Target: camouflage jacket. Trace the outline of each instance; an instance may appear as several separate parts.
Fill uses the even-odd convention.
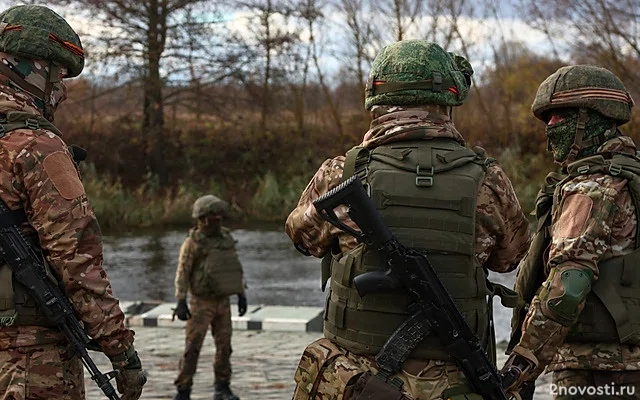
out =
[[[496,272],[507,272],[512,270],[525,253],[529,244],[528,222],[520,206],[510,181],[500,166],[494,163],[487,170],[485,178],[478,192],[476,215],[476,235],[475,253],[480,264]],[[356,239],[321,219],[312,202],[339,184],[341,180],[345,157],[338,156],[323,163],[302,194],[297,206],[288,216],[285,226],[286,232],[293,242],[305,246],[313,256],[321,257],[330,249],[335,238],[338,238],[341,252],[352,248],[357,244]],[[442,108],[435,106],[405,108],[393,106],[374,106],[372,113],[374,117],[370,129],[364,136],[363,147],[372,148],[383,144],[405,140],[426,139],[440,137],[451,138],[464,145],[464,140]],[[347,216],[344,208],[337,208],[336,215],[346,223],[353,226],[353,222]]]
[[[635,247],[636,214],[625,179],[602,174],[579,175],[563,184],[559,193],[560,199],[555,200],[561,205],[553,211],[550,230],[552,239],[546,264],[546,274],[556,267],[558,274],[567,269],[589,269],[597,280],[599,263],[611,258],[631,253]],[[616,344],[566,343],[565,339],[570,329],[548,318],[543,314],[540,300],[536,295],[523,324],[520,345],[532,351],[539,361],[539,366],[529,379],[539,375],[547,365],[550,371],[568,369],[619,370],[640,370],[640,347]],[[636,149],[631,138],[622,136],[607,141],[600,147],[599,152],[618,152],[635,153]],[[563,291],[557,280],[549,279],[543,285],[550,285],[550,291]],[[585,195],[592,201],[591,208],[585,203]]]
[[[78,172],[62,139],[51,132],[43,129],[35,130],[20,129],[9,132],[0,139],[0,197],[11,210],[23,208],[31,226],[24,229],[36,231],[42,248],[54,272],[59,278],[66,294],[72,303],[88,334],[101,345],[106,355],[111,356],[121,353],[130,347],[133,341],[133,331],[124,327],[124,315],[117,300],[112,294],[112,288],[103,267],[103,253],[101,232],[98,223],[88,200]],[[64,340],[61,333],[55,330],[33,326],[20,326],[0,328],[0,349],[28,346],[44,342]],[[12,111],[19,111],[42,115],[28,96],[0,83],[0,114]]]

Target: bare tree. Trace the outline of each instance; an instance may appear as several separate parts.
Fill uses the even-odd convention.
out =
[[[544,33],[553,45],[554,52],[558,53],[555,46],[560,45],[573,51],[574,55],[586,61],[596,62],[614,70],[633,86],[640,84],[640,72],[637,67],[640,59],[640,2],[633,0],[520,0],[523,11],[523,18],[534,28]]]
[[[260,50],[262,59],[262,73],[261,114],[260,125],[263,130],[267,128],[269,111],[271,106],[272,98],[271,87],[274,71],[274,63],[278,53],[283,47],[292,43],[298,40],[298,32],[289,29],[284,22],[292,15],[293,9],[285,0],[241,0],[236,2],[236,6],[246,9],[253,13],[253,17],[257,20],[257,24],[250,24],[250,29]],[[277,18],[281,19],[280,24],[275,21]]]
[[[200,61],[205,60],[208,66],[213,66],[216,60],[223,58],[220,51],[215,57],[211,57],[211,50],[218,47],[204,42],[213,37],[210,30],[218,21],[217,15],[206,0],[54,0],[47,3],[71,6],[80,13],[85,13],[91,22],[91,32],[83,32],[83,39],[90,44],[92,58],[108,62],[118,74],[140,82],[142,86],[142,107],[141,130],[146,146],[145,162],[149,176],[154,178],[161,187],[169,182],[164,160],[165,122],[164,107],[166,99],[162,90],[170,80],[187,76],[194,63],[200,68],[205,62],[196,63],[194,55],[198,55]],[[196,81],[200,82],[202,78],[198,77]]]

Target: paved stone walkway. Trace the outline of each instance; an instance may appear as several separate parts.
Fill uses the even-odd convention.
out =
[[[233,350],[232,359],[233,375],[231,388],[243,400],[290,400],[293,389],[293,375],[301,354],[306,345],[320,337],[321,333],[247,331],[237,330],[233,332],[232,343]],[[171,400],[175,393],[173,381],[177,373],[178,365],[184,346],[184,331],[180,329],[161,327],[136,327],[136,345],[145,369],[149,371],[149,378],[141,398],[147,400]],[[192,393],[192,399],[213,399],[213,370],[212,363],[215,347],[210,334],[204,343]],[[542,377],[534,400],[550,400],[549,389],[549,375]],[[85,372],[85,383],[88,400],[99,400],[104,398]],[[108,371],[110,365],[107,358],[99,353],[91,353],[102,372]],[[504,364],[505,355],[499,355],[498,365]]]

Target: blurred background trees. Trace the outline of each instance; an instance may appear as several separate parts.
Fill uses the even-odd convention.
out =
[[[497,158],[512,176],[523,205],[531,210],[537,186],[552,164],[545,152],[544,126],[530,114],[530,106],[539,83],[561,65],[587,63],[605,66],[620,76],[636,99],[640,98],[640,2],[634,0],[176,0],[53,0],[30,2],[52,6],[78,30],[87,49],[88,68],[80,78],[69,81],[69,100],[60,107],[56,120],[67,140],[88,148],[91,164],[85,175],[106,198],[105,185],[136,202],[160,201],[166,220],[182,197],[208,190],[218,192],[255,217],[280,219],[289,212],[309,179],[323,160],[342,153],[359,143],[370,121],[363,107],[364,87],[373,58],[384,45],[400,39],[426,38],[468,58],[475,69],[473,89],[464,105],[454,111],[454,122],[471,145],[481,145]],[[623,130],[638,140],[639,113]]]

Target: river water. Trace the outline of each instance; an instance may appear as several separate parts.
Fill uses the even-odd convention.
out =
[[[325,296],[320,287],[321,276],[319,259],[304,256],[296,251],[284,231],[273,227],[269,229],[233,229],[232,234],[237,241],[237,249],[248,287],[247,294],[249,304],[318,306],[323,307]],[[186,236],[186,230],[157,233],[106,235],[104,239],[105,268],[112,283],[114,294],[122,300],[156,300],[174,302],[174,280],[180,246]],[[496,298],[494,305],[496,336],[499,341],[508,339],[511,312],[500,305]],[[514,273],[509,274],[491,274],[490,279],[509,287],[513,285]]]

